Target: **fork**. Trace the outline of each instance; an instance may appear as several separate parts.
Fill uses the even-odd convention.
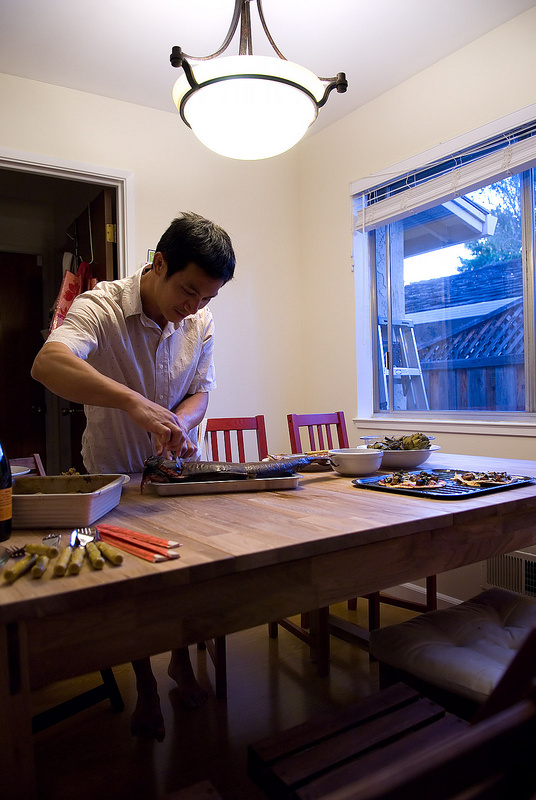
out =
[[[9,558],[17,559],[29,553],[35,554],[48,555],[48,557],[53,557],[59,553],[56,552],[49,552],[53,549],[56,549],[60,541],[61,537],[59,534],[50,533],[43,537],[41,545],[37,544],[32,544],[20,546],[13,546],[5,548]],[[42,544],[45,545],[45,551],[43,551]]]
[[[94,569],[102,569],[104,565],[104,559],[99,549],[95,543],[96,531],[95,529],[87,527],[77,528],[77,532],[79,547],[85,550],[91,564]]]

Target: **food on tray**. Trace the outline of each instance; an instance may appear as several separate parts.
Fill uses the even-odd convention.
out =
[[[417,473],[399,471],[386,476],[378,481],[378,485],[393,488],[416,489],[425,489],[442,487],[446,485],[446,481],[438,479],[435,474],[424,471]]]
[[[298,455],[279,460],[269,461],[238,463],[228,462],[189,462],[178,459],[174,461],[166,459],[161,456],[151,456],[145,461],[141,484],[141,492],[147,482],[160,483],[170,483],[188,481],[214,481],[263,478],[288,477],[294,474],[299,468],[309,464],[314,460],[313,456]]]
[[[488,472],[472,472],[456,473],[453,480],[460,484],[474,487],[478,487],[488,485],[506,485],[512,483],[516,478],[504,472],[499,472],[492,471]]]
[[[397,438],[385,436],[383,440],[368,444],[367,447],[371,449],[384,450],[416,450],[429,449],[431,445],[431,440],[424,433],[418,433],[408,434]]]

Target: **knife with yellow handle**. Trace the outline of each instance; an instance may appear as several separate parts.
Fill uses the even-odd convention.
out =
[[[21,559],[12,566],[4,570],[4,579],[9,582],[13,582],[22,575],[32,568],[38,557],[34,554],[28,554]]]
[[[88,557],[91,564],[94,569],[102,569],[105,562],[101,552],[94,541],[89,541],[85,546]]]
[[[68,545],[62,549],[56,562],[54,566],[53,574],[58,577],[60,577],[64,575],[67,569],[68,564],[72,553],[73,548],[69,545]]]
[[[67,567],[67,571],[71,574],[78,574],[81,569],[85,554],[85,547],[80,545],[78,535],[78,530],[74,529],[71,533],[70,540],[71,555]]]

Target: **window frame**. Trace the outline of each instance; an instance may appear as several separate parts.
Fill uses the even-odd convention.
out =
[[[387,169],[352,183],[349,187],[353,205],[353,251],[356,310],[356,349],[358,370],[356,426],[371,430],[381,421],[381,430],[399,430],[402,423],[405,430],[418,430],[433,421],[435,430],[456,433],[462,430],[468,433],[490,433],[520,436],[533,436],[536,423],[536,412],[456,411],[374,411],[373,390],[375,381],[373,352],[376,345],[373,333],[375,316],[374,290],[369,261],[368,236],[365,230],[364,215],[359,213],[367,193],[379,185],[394,182],[408,172],[425,170],[428,165],[449,155],[476,146],[480,143],[528,123],[536,119],[536,103],[527,108],[449,141]],[[536,291],[532,274],[524,286],[524,303],[536,304]],[[524,268],[527,260],[534,264],[535,243],[532,237],[523,252]],[[533,202],[534,194],[524,180],[523,185],[524,202]],[[530,397],[528,407],[536,408],[536,397]],[[527,333],[532,338],[536,348],[534,325]],[[531,308],[530,319],[535,319]],[[530,271],[524,269],[525,275]]]

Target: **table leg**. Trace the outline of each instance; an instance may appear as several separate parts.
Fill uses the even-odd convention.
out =
[[[30,689],[28,667],[26,630],[24,624],[8,623],[0,627],[0,707],[2,711],[0,715],[0,773],[10,786],[9,794],[10,800],[32,800],[36,795],[35,776],[31,722]]]

